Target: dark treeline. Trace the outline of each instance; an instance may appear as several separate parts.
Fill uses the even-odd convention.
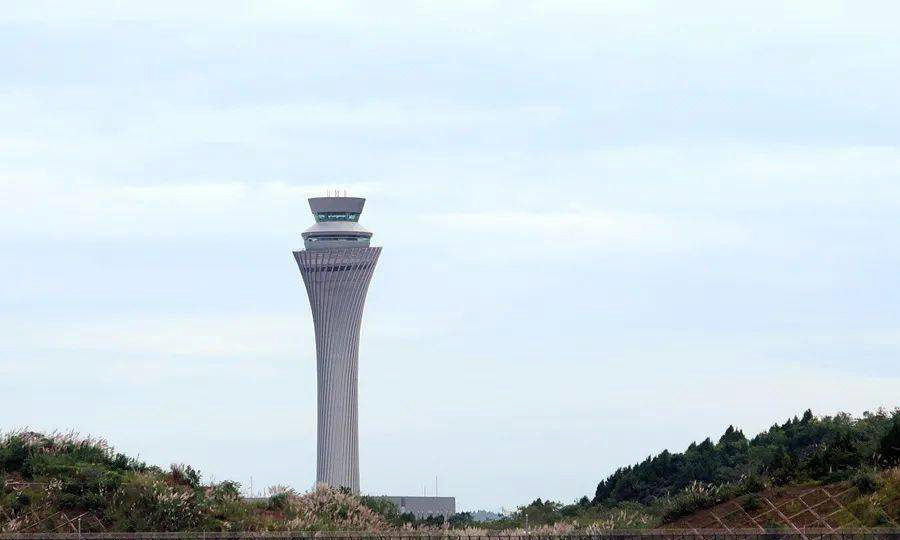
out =
[[[650,504],[657,500],[671,496],[697,483],[719,486],[737,486],[736,492],[753,492],[768,484],[776,486],[808,481],[831,482],[847,479],[863,467],[890,467],[900,463],[900,408],[891,412],[880,410],[855,419],[847,414],[817,417],[809,409],[799,418],[795,417],[748,440],[741,431],[730,426],[716,443],[708,438],[700,443],[692,443],[684,453],[663,452],[638,464],[621,468],[598,484],[592,503],[596,505],[612,506],[628,501]]]
[[[593,498],[585,497],[567,504],[540,498],[495,522],[480,526],[501,529],[568,524],[606,529],[632,529],[665,526],[683,517],[733,498],[746,508],[751,508],[758,493],[771,489],[776,496],[781,488],[799,485],[823,485],[848,480],[855,490],[848,498],[848,506],[858,526],[893,526],[900,517],[900,474],[895,467],[900,466],[900,408],[892,412],[881,410],[855,418],[847,414],[817,417],[810,410],[749,439],[742,431],[730,425],[716,442],[710,439],[691,444],[683,453],[663,452],[640,463],[620,469],[599,484]],[[770,523],[776,529],[784,524]]]

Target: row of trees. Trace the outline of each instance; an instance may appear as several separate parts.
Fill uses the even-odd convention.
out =
[[[556,526],[564,523],[607,528],[639,528],[656,526],[738,496],[753,502],[753,494],[769,487],[809,482],[828,483],[852,478],[862,494],[869,493],[882,484],[888,500],[897,499],[892,493],[898,489],[896,473],[879,478],[878,470],[900,466],[900,409],[892,411],[881,410],[855,418],[847,414],[817,417],[810,410],[749,439],[739,430],[730,425],[716,443],[708,439],[691,445],[683,452],[664,451],[637,464],[621,468],[599,483],[593,498],[584,497],[570,504],[538,499],[486,527],[505,529],[526,526]],[[880,508],[877,512],[898,518],[896,505],[891,503],[889,508]],[[861,522],[878,525],[880,520],[857,516]]]
[[[632,528],[653,527],[729,499],[756,493],[770,486],[781,486],[806,482],[829,483],[853,478],[861,494],[872,491],[879,482],[877,470],[900,466],[900,409],[892,411],[881,410],[855,418],[847,414],[817,417],[810,410],[749,439],[739,430],[730,425],[716,443],[709,439],[691,445],[683,452],[664,451],[637,464],[621,468],[599,483],[593,498],[583,497],[569,505],[538,499],[496,522],[485,526],[493,528],[521,528],[527,523],[532,526],[551,526],[564,523],[600,526],[606,528]],[[896,473],[890,476],[886,492],[896,489]]]
[[[766,484],[781,485],[806,481],[837,481],[851,477],[862,467],[890,467],[900,464],[900,409],[890,412],[882,410],[855,418],[845,414],[817,417],[809,409],[799,418],[795,417],[748,440],[741,431],[730,426],[715,444],[708,438],[700,443],[693,443],[682,453],[663,452],[635,465],[621,468],[598,484],[592,502],[596,505],[612,506],[627,501],[649,504],[682,491],[697,483],[714,486],[743,485],[747,491],[753,491]]]

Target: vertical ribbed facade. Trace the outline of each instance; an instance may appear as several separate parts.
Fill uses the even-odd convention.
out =
[[[308,292],[315,330],[318,381],[317,458],[317,482],[337,487],[346,487],[355,493],[359,492],[358,425],[358,354],[361,320],[368,287],[381,251],[381,247],[348,247],[297,251],[293,252]]]

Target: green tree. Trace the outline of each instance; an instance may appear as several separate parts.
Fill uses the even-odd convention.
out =
[[[900,415],[896,415],[894,419],[892,427],[884,437],[880,441],[878,449],[878,458],[885,466],[893,466],[900,465]]]

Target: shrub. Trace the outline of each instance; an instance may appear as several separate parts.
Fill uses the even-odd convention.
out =
[[[22,472],[28,455],[24,440],[19,435],[6,435],[0,442],[0,471],[5,472]]]
[[[289,496],[285,513],[290,519],[285,525],[288,530],[379,531],[387,529],[388,525],[384,518],[362,503],[359,498],[351,494],[323,485],[318,485],[314,490],[301,496]]]
[[[382,517],[390,523],[397,524],[401,524],[405,521],[399,513],[395,504],[389,500],[381,497],[367,496],[362,496],[359,501],[365,506]],[[416,520],[413,516],[413,522]]]
[[[673,497],[668,497],[662,501],[660,514],[664,522],[671,522],[678,518],[692,513],[700,509],[714,505],[719,501],[718,492],[719,488],[703,484],[699,482],[695,482]]]
[[[200,486],[201,478],[200,472],[192,468],[191,466],[182,464],[172,464],[170,468],[173,484],[187,486],[192,488],[196,488]]]
[[[121,487],[115,495],[113,501],[117,519],[122,530],[131,531],[156,531],[160,532],[193,530],[202,522],[206,506],[196,492],[183,486],[168,484],[156,475],[144,473],[129,473]]]
[[[879,458],[882,463],[887,466],[891,466],[900,465],[900,415],[897,415],[890,429],[880,441],[878,451]]]
[[[743,500],[741,505],[745,511],[751,512],[758,509],[762,507],[762,503],[759,497],[755,495],[750,495]]]
[[[473,516],[470,512],[460,512],[452,515],[448,520],[449,526],[456,528],[460,528],[473,526],[475,523]]]
[[[288,507],[290,494],[285,493],[279,493],[270,497],[268,507],[270,510],[281,511],[285,510]]]
[[[767,486],[763,479],[756,475],[752,474],[741,479],[739,486],[739,491],[743,493],[757,493],[765,490]]]
[[[872,493],[878,489],[878,480],[873,472],[865,471],[859,473],[854,477],[852,482],[859,492],[859,493],[864,495]]]
[[[891,521],[886,512],[879,503],[879,498],[874,494],[859,498],[847,505],[847,509],[866,527],[883,527],[891,525]]]

